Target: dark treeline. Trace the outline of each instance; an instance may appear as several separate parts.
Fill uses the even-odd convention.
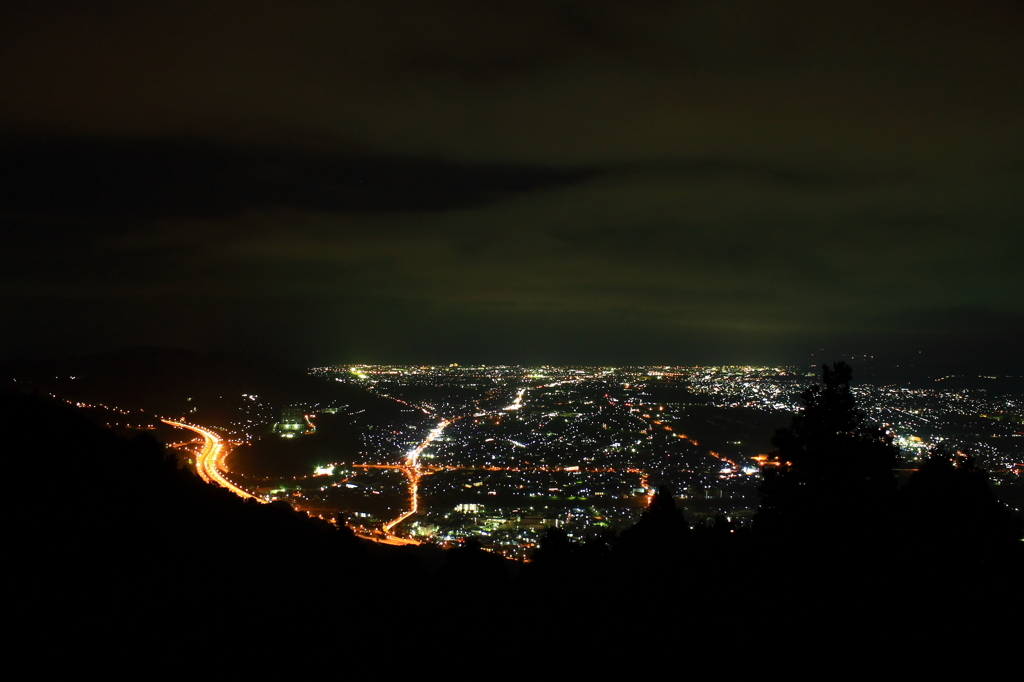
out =
[[[823,384],[804,391],[805,410],[775,436],[776,462],[765,470],[761,508],[753,529],[735,528],[725,519],[692,529],[669,489],[661,488],[638,523],[618,536],[600,535],[576,542],[559,529],[548,530],[532,562],[520,566],[487,552],[472,540],[455,549],[385,547],[359,540],[349,530],[295,512],[283,504],[260,505],[203,482],[146,433],[128,440],[96,425],[71,408],[35,396],[3,394],[18,511],[16,560],[47,602],[76,613],[180,612],[196,608],[230,611],[240,617],[287,617],[323,626],[358,623],[381,636],[412,611],[424,624],[441,617],[535,619],[545,614],[573,618],[614,609],[659,608],[741,622],[762,614],[861,607],[865,604],[971,604],[983,588],[1019,579],[1022,557],[1021,526],[994,497],[984,472],[957,453],[937,452],[899,489],[893,471],[897,453],[889,437],[868,425],[849,391],[850,369],[841,363],[824,369]]]

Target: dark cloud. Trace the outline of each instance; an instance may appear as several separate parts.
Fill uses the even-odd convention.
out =
[[[0,210],[59,219],[153,219],[226,217],[249,211],[279,207],[349,213],[447,210],[493,203],[508,194],[579,182],[595,171],[510,164],[460,163],[433,158],[330,153],[317,154],[291,149],[242,148],[204,140],[164,138],[140,139],[61,137],[38,140],[9,140],[0,146],[0,157],[9,180],[0,192]]]
[[[808,349],[928,351],[943,357],[1006,356],[1024,310],[1019,254],[1024,252],[1024,10],[1019,2],[806,2],[605,2],[306,3],[5,3],[0,10],[0,156],[11,180],[0,191],[5,247],[0,254],[4,348],[152,343],[256,345],[317,360],[688,362],[806,359]]]

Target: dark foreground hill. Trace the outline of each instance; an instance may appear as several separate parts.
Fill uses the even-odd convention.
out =
[[[880,630],[890,622],[906,625],[967,614],[1013,613],[1014,593],[999,590],[1019,577],[1020,552],[990,552],[990,558],[958,554],[945,535],[922,538],[940,551],[927,555],[908,555],[902,539],[790,534],[760,536],[721,526],[694,532],[664,491],[640,522],[618,538],[597,538],[580,545],[557,533],[549,534],[535,560],[516,574],[505,561],[472,545],[442,552],[431,547],[389,548],[360,541],[348,532],[280,506],[245,501],[182,470],[148,434],[126,440],[90,422],[72,408],[36,397],[3,393],[0,406],[9,421],[8,475],[14,500],[8,526],[13,537],[14,584],[31,607],[16,614],[22,626],[71,628],[86,633],[99,622],[107,632],[158,627],[174,629],[185,639],[200,633],[231,632],[254,624],[300,630],[313,646],[324,636],[377,643],[393,637],[441,637],[452,646],[507,630],[549,637],[584,633],[590,637],[654,628],[651,641],[681,641],[730,631],[792,634],[800,627]]]
[[[0,395],[0,407],[12,426],[7,439],[8,467],[16,514],[11,520],[15,550],[10,559],[41,613],[59,613],[61,618],[117,614],[132,618],[181,615],[194,608],[219,617],[246,617],[285,612],[322,622],[332,619],[351,620],[353,611],[371,629],[392,618],[390,609],[402,600],[396,591],[368,588],[424,580],[445,560],[440,550],[391,548],[356,539],[348,530],[296,512],[284,504],[259,504],[202,482],[192,471],[183,468],[147,433],[128,440],[96,425],[69,406],[42,398],[5,392]]]
[[[186,415],[204,424],[226,426],[239,418],[240,409],[250,407],[251,402],[242,396],[258,396],[260,403],[276,408],[296,403],[330,405],[346,405],[353,409],[389,413],[399,410],[395,402],[384,399],[350,385],[318,379],[307,374],[304,370],[281,365],[269,360],[165,348],[139,347],[126,350],[86,355],[59,360],[7,363],[0,370],[5,381],[12,379],[24,389],[89,403],[108,405],[171,417]]]

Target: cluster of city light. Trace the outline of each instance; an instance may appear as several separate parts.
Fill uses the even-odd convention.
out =
[[[555,523],[577,533],[606,524],[628,524],[637,507],[666,476],[677,476],[679,496],[715,500],[706,507],[746,524],[755,509],[760,468],[775,463],[747,441],[719,439],[716,446],[698,442],[688,409],[750,408],[791,414],[802,408],[800,393],[820,376],[813,368],[735,366],[731,367],[673,367],[573,368],[462,367],[454,365],[356,366],[316,369],[315,374],[356,384],[418,412],[419,416],[396,417],[387,427],[366,429],[363,438],[365,471],[390,470],[402,478],[372,478],[355,489],[339,483],[359,496],[408,494],[400,512],[358,512],[365,529],[376,527],[377,539],[430,538],[434,541],[452,541],[467,534],[479,534],[502,551],[519,551],[535,542],[541,525]],[[890,431],[907,454],[924,453],[942,440],[940,412],[975,414],[983,404],[993,412],[1021,411],[1019,405],[979,401],[976,395],[933,391],[929,394],[861,384],[856,388],[858,401],[871,420]],[[451,515],[434,505],[434,500],[451,498],[475,501],[477,512]],[[554,502],[584,505],[563,517],[543,511]],[[615,508],[615,500],[632,501],[632,510]],[[382,497],[364,509],[381,508]]]

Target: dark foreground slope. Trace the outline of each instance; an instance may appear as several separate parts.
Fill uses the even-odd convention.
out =
[[[131,349],[53,360],[9,363],[0,368],[0,374],[6,383],[12,377],[22,386],[42,393],[94,404],[103,404],[174,417],[186,415],[192,420],[209,425],[227,426],[239,418],[239,409],[253,406],[243,395],[256,395],[261,403],[275,408],[292,404],[349,405],[353,410],[398,411],[397,403],[371,394],[356,387],[336,382],[327,382],[308,375],[305,370],[282,365],[269,360],[168,348],[138,347]]]
[[[162,447],[145,434],[128,441],[94,425],[70,407],[24,395],[0,395],[0,407],[8,418],[8,469],[15,502],[8,526],[14,539],[8,558],[22,602],[14,614],[23,627],[70,629],[84,637],[175,631],[185,640],[201,636],[230,638],[240,631],[291,637],[298,631],[313,647],[325,637],[342,644],[424,640],[454,646],[512,629],[522,635],[597,638],[653,629],[652,638],[682,642],[726,632],[789,636],[801,628],[876,628],[958,616],[1012,612],[1014,593],[1000,590],[1019,576],[1019,553],[996,560],[974,561],[939,551],[936,563],[916,561],[886,539],[849,542],[842,536],[799,535],[778,539],[734,532],[726,525],[694,532],[664,492],[641,522],[618,538],[598,538],[582,546],[552,534],[536,560],[515,576],[506,562],[471,545],[443,552],[426,548],[388,548],[359,541],[349,533],[283,507],[245,501],[202,481],[167,457]]]
[[[59,614],[59,618],[152,618],[160,614],[236,618],[284,612],[319,622],[359,620],[372,630],[386,623],[400,599],[385,587],[403,580],[418,581],[428,575],[430,565],[444,562],[429,551],[408,552],[362,541],[328,523],[292,511],[287,505],[266,505],[243,500],[222,489],[204,483],[189,470],[181,468],[147,433],[128,440],[96,425],[70,407],[35,397],[6,393],[0,396],[0,407],[8,420],[8,471],[15,499],[10,524],[15,540],[10,558],[32,602],[32,615]]]

